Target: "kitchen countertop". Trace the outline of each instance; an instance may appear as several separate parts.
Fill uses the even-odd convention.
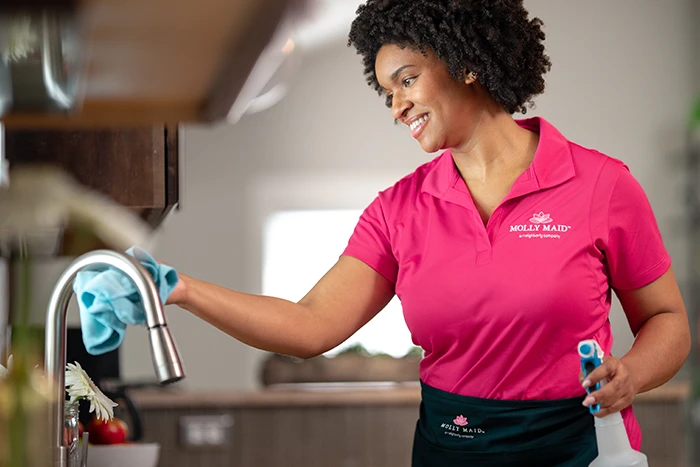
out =
[[[133,389],[129,391],[129,395],[138,406],[143,409],[175,408],[240,407],[289,407],[312,406],[407,405],[418,405],[420,401],[420,389],[418,383],[313,383],[309,384],[289,384],[248,391],[238,390],[183,390],[175,388]],[[637,396],[634,403],[652,403],[682,401],[690,396],[690,385],[686,382],[670,382],[660,387]]]

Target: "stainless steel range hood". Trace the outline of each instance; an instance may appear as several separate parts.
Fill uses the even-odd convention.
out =
[[[305,7],[306,0],[103,0],[61,1],[62,9],[46,8],[58,2],[46,0],[22,1],[4,1],[0,13],[0,23],[5,26],[0,33],[0,114],[5,125],[26,128],[137,125],[170,122],[224,122],[229,115],[239,115],[274,72],[286,58],[279,48],[285,42],[282,27]],[[16,36],[7,35],[13,25],[18,31]]]

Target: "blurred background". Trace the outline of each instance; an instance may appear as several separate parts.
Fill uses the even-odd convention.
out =
[[[136,197],[132,183],[145,173],[134,162],[122,163],[125,174],[109,178],[110,170],[119,170],[119,163],[108,162],[71,168],[65,155],[81,147],[74,139],[63,143],[56,130],[7,130],[7,155],[12,164],[24,157],[40,158],[41,147],[67,145],[58,159],[80,180],[135,210],[156,226],[150,248],[155,257],[182,272],[236,290],[299,300],[340,255],[362,210],[382,190],[435,156],[423,153],[404,128],[395,125],[381,98],[365,84],[360,59],[345,41],[358,0],[321,0],[274,36],[275,51],[283,49],[250,94],[264,99],[246,98],[229,120],[129,127],[127,134],[111,125],[79,140],[93,139],[85,153],[107,159],[110,153],[166,168],[154,186],[164,185],[165,197],[151,206],[141,201],[124,201],[125,191]],[[700,172],[700,0],[524,1],[529,12],[544,20],[547,52],[553,64],[544,93],[527,114],[544,116],[569,139],[624,161],[644,188],[653,207],[685,299],[693,332],[693,353],[681,372],[662,388],[638,399],[635,408],[644,432],[644,447],[652,466],[700,466],[700,452],[694,452],[700,421],[700,406],[695,406],[698,350],[697,311],[700,301]],[[303,391],[288,385],[303,380],[272,373],[273,355],[247,347],[179,308],[167,307],[167,318],[187,368],[187,378],[165,392],[146,388],[132,391],[144,426],[144,438],[162,443],[161,466],[227,462],[231,465],[331,465],[353,466],[408,465],[412,429],[418,414],[415,387],[401,377],[369,378],[373,383],[341,386],[322,385]],[[400,358],[414,351],[396,299],[380,315],[329,357],[344,352]],[[122,347],[110,357],[115,369],[105,376],[139,384],[153,380],[146,331],[130,327]],[[35,268],[31,320],[42,324],[50,290],[73,256],[42,257]],[[615,337],[614,355],[627,352],[634,340],[617,301],[610,315]],[[73,329],[79,327],[77,308],[71,307],[68,320]],[[343,377],[326,379],[320,369],[318,383],[346,381]],[[299,362],[278,362],[282,368]]]

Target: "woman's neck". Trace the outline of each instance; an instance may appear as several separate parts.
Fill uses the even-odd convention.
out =
[[[480,113],[476,119],[471,136],[465,144],[451,149],[452,156],[464,179],[485,180],[507,173],[515,172],[521,173],[529,167],[534,157],[540,135],[520,127],[506,111],[501,108],[496,110],[490,109]]]

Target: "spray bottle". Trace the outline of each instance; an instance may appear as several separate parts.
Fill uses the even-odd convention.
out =
[[[588,467],[648,467],[647,459],[644,454],[631,448],[621,414],[617,412],[601,418],[595,416],[595,429],[598,451],[598,456]],[[593,370],[602,364],[603,353],[596,340],[583,340],[578,345],[578,352],[581,358],[581,365],[584,376],[588,376]],[[585,390],[589,394],[600,389],[606,382],[602,381]],[[600,403],[589,406],[590,414],[597,414],[600,410]]]

